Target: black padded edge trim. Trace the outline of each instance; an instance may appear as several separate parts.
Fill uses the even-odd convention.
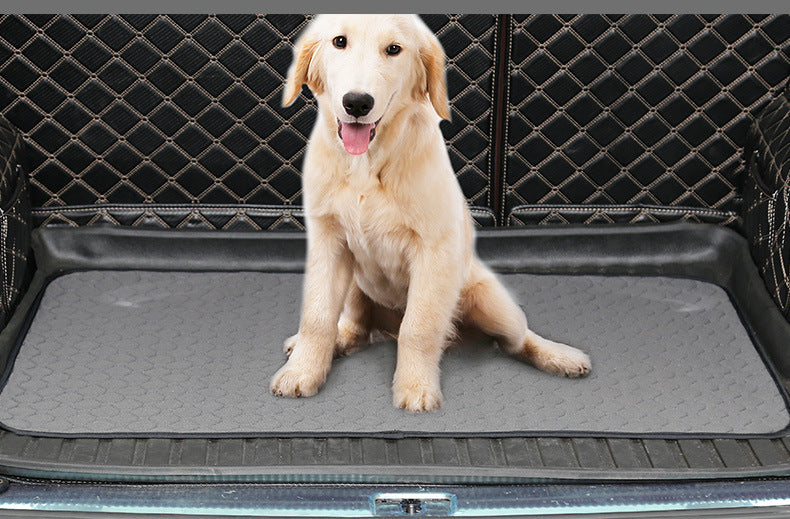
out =
[[[26,316],[15,337],[3,337],[13,341],[0,385],[4,386],[13,368],[13,364],[48,284],[56,277],[74,271],[105,269],[112,270],[226,271],[252,270],[256,271],[297,272],[303,269],[305,242],[303,234],[265,235],[164,231],[145,231],[125,229],[59,230],[48,229],[37,232],[34,245],[40,263],[38,293],[26,309]],[[131,433],[120,431],[109,433],[43,434],[36,431],[19,430],[0,423],[3,428],[20,435],[72,438],[250,438],[288,437],[299,438],[325,437],[330,438],[461,438],[553,437],[576,438],[594,437],[684,439],[744,439],[785,437],[790,431],[790,424],[780,431],[764,434],[677,433],[669,431],[657,433],[613,433],[581,431],[539,431],[525,430],[477,434],[429,433],[417,431],[382,431],[374,433],[305,431],[288,434],[255,431],[222,434],[148,433]],[[594,253],[580,256],[586,265],[604,260],[615,263],[599,266],[589,273],[579,266],[565,270],[557,266],[566,250],[537,248],[541,256],[530,258],[531,249],[524,241],[553,241],[551,233],[531,232],[517,236],[510,232],[481,237],[479,249],[485,258],[488,245],[496,245],[495,258],[507,258],[506,244],[519,256],[511,266],[499,265],[499,271],[542,272],[536,261],[551,261],[557,273],[617,275],[622,274],[616,261],[621,245],[608,233],[594,233],[610,242],[602,257],[596,258]],[[645,276],[662,275],[691,278],[714,283],[726,290],[756,348],[783,397],[786,407],[790,407],[790,399],[763,344],[790,344],[790,326],[785,327],[785,334],[757,333],[763,328],[744,310],[750,306],[740,303],[748,294],[737,286],[731,276],[725,279],[715,275],[731,269],[731,262],[713,261],[707,271],[699,272],[694,264],[682,265],[680,270],[662,273],[635,263],[626,273]],[[619,238],[638,238],[631,233],[623,233]],[[565,238],[575,237],[571,231]]]
[[[586,224],[663,223],[675,221],[690,221],[702,223],[711,223],[730,227],[741,232],[742,223],[739,214],[733,211],[681,206],[661,206],[640,204],[630,205],[597,205],[593,204],[577,205],[569,204],[567,205],[522,205],[514,207],[508,215],[506,225],[510,226]]]
[[[44,207],[32,208],[33,226],[74,227],[103,225],[161,229],[247,231],[273,230],[278,231],[296,231],[305,229],[305,215],[303,206],[195,204],[107,204],[95,205]],[[470,205],[469,209],[476,225],[482,228],[496,226],[496,217],[490,208]]]

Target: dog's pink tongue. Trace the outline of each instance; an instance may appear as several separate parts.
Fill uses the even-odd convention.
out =
[[[341,137],[346,151],[354,155],[359,155],[365,153],[368,148],[370,140],[370,135],[375,125],[373,123],[369,124],[341,123]]]

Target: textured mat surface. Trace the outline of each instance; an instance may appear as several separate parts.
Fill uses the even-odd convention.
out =
[[[301,274],[138,272],[92,271],[71,273],[50,282],[0,396],[0,422],[13,429],[42,434],[222,434],[355,433],[395,431],[454,434],[524,432],[759,434],[782,430],[790,419],[781,394],[751,342],[724,289],[688,278],[506,275],[502,277],[526,311],[532,328],[543,335],[583,348],[593,359],[593,373],[585,379],[564,379],[545,374],[482,343],[449,349],[442,362],[445,404],[439,412],[414,416],[391,407],[390,385],[395,363],[395,342],[380,342],[336,362],[323,390],[310,399],[281,399],[268,393],[268,380],[285,360],[280,343],[298,327]]]

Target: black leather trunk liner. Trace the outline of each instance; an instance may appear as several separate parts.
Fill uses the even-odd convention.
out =
[[[28,303],[27,320],[16,326],[16,340],[6,345],[9,362],[0,401],[0,421],[8,429],[44,436],[359,436],[514,436],[674,436],[743,437],[780,434],[789,421],[785,395],[749,329],[740,317],[732,290],[703,269],[717,267],[715,261],[692,267],[630,268],[620,273],[612,260],[588,255],[588,268],[570,268],[572,251],[548,250],[536,257],[532,249],[544,238],[505,232],[481,238],[482,256],[498,251],[491,260],[526,311],[532,327],[541,334],[584,348],[593,358],[593,373],[580,380],[555,378],[502,354],[483,339],[469,340],[448,352],[442,363],[445,404],[439,412],[413,416],[391,406],[390,381],[394,367],[394,342],[382,340],[349,357],[336,360],[325,388],[313,399],[278,399],[268,392],[268,380],[285,359],[280,344],[298,325],[303,243],[301,236],[148,231],[47,229],[35,236],[40,270],[33,289],[41,296]],[[597,246],[595,234],[587,237],[588,248]],[[634,247],[631,262],[642,254]],[[192,250],[202,243],[205,252]]]

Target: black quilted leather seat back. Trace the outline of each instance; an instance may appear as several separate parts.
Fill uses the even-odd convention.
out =
[[[271,229],[301,227],[301,190],[300,165],[316,110],[314,100],[305,95],[289,108],[280,107],[282,84],[291,59],[293,41],[310,17],[300,15],[68,16],[0,16],[0,110],[31,142],[31,198],[40,223],[88,224],[96,222],[225,228]],[[471,206],[489,206],[491,111],[496,18],[490,15],[460,16],[431,15],[424,18],[443,43],[449,58],[448,78],[454,121],[442,124],[456,172]],[[494,222],[490,212],[475,211],[482,224]]]
[[[743,172],[742,151],[749,122],[790,74],[790,16],[725,15],[617,16],[587,15],[554,16],[430,15],[423,17],[440,38],[449,57],[448,78],[454,120],[441,123],[462,188],[479,224],[636,222],[687,219],[738,226]],[[300,167],[307,137],[315,117],[315,102],[305,95],[286,110],[279,106],[283,78],[291,59],[291,44],[309,18],[301,15],[69,16],[0,16],[0,110],[31,144],[31,193],[36,223],[84,225],[94,223],[233,229],[289,229],[302,227]]]
[[[503,210],[510,223],[575,223],[655,221],[680,218],[733,224],[739,212],[744,174],[743,150],[749,126],[755,116],[790,75],[790,16],[714,15],[546,16],[513,16],[508,66],[509,82],[507,132],[507,152]]]

